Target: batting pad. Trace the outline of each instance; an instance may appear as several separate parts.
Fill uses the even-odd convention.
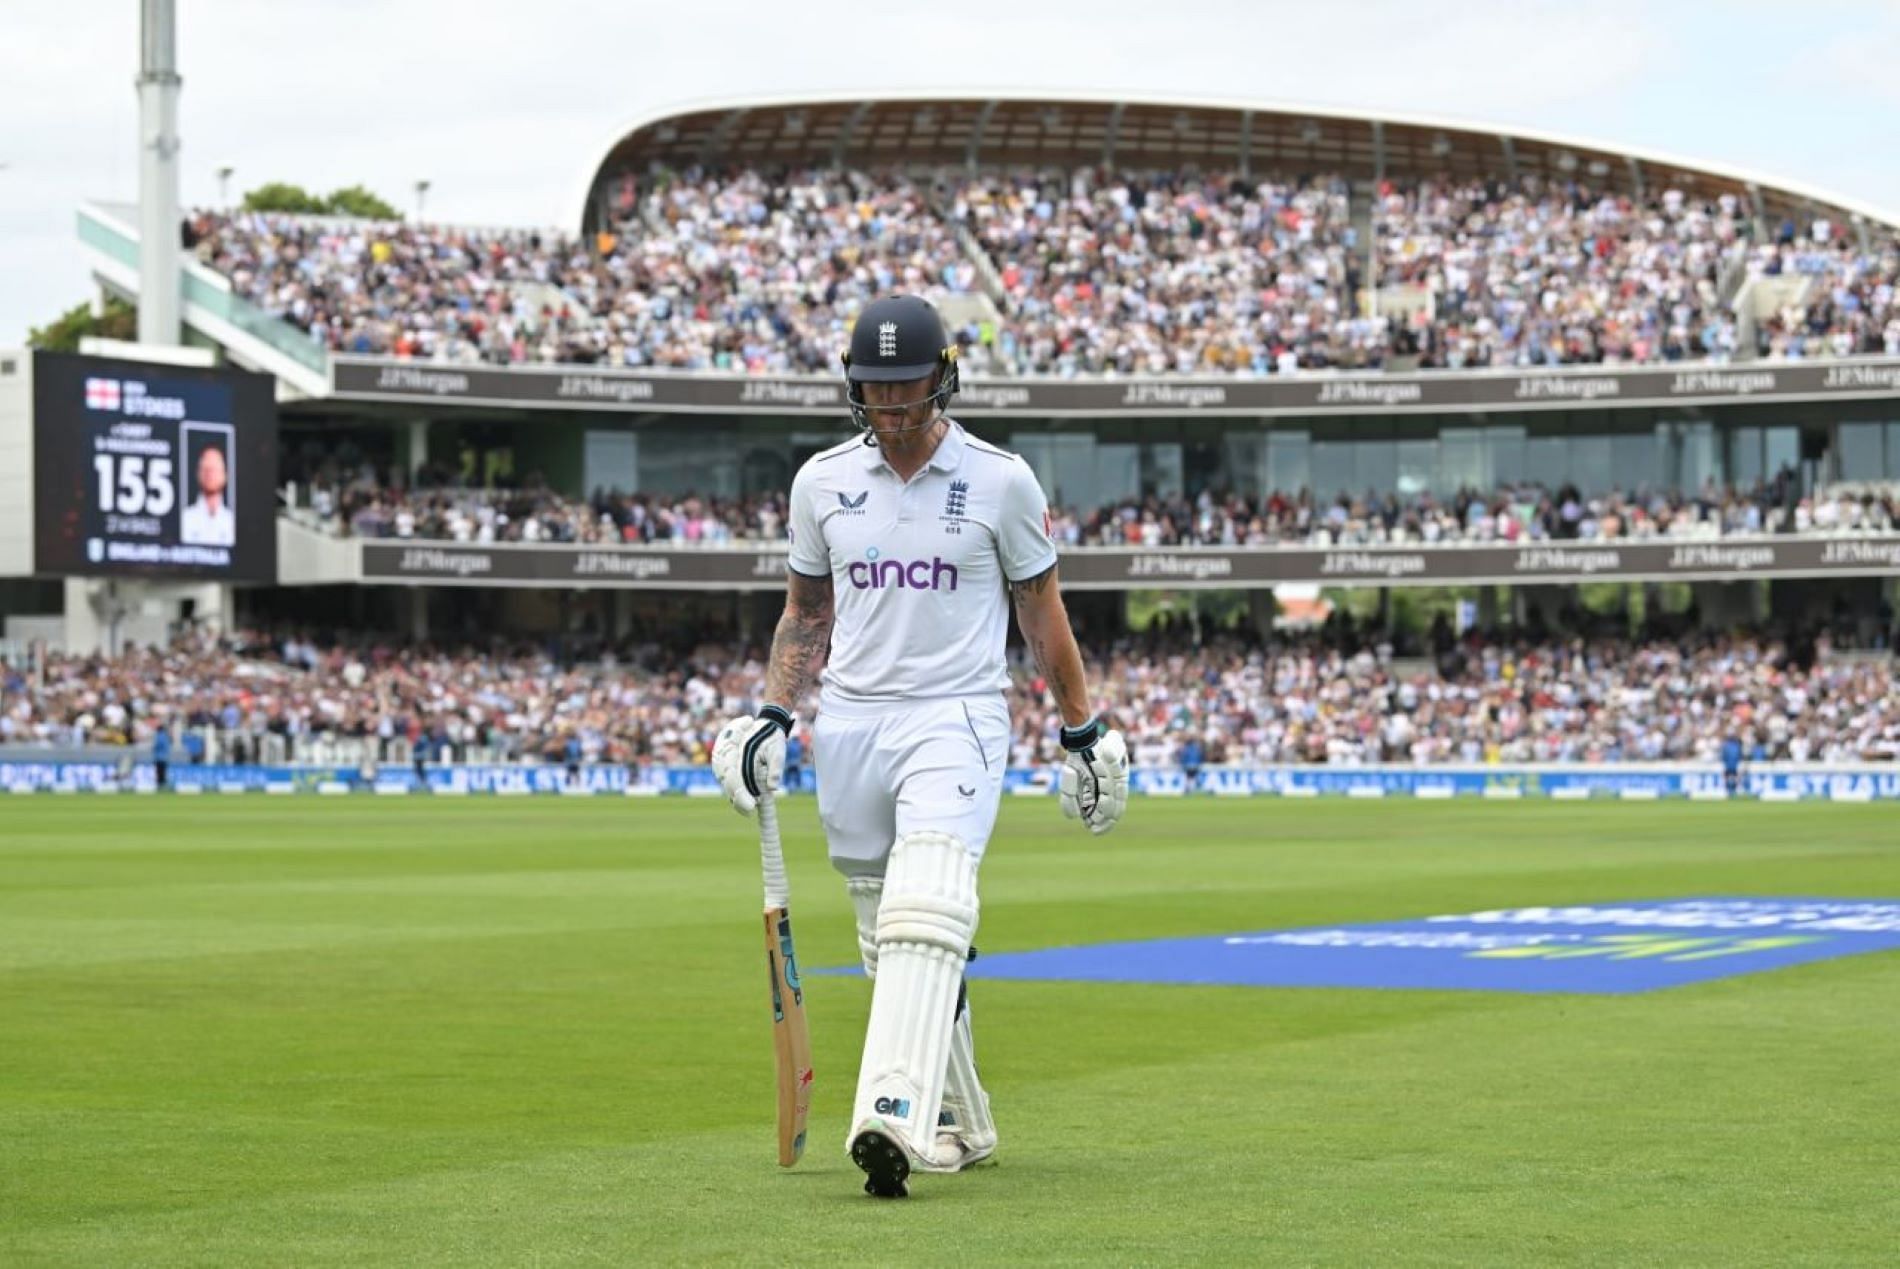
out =
[[[943,1096],[957,997],[978,914],[975,859],[956,836],[924,830],[901,837],[891,852],[877,924],[877,971],[849,1145],[866,1121],[877,1119],[899,1135],[918,1159],[930,1155]]]
[[[945,1101],[956,1108],[958,1130],[972,1146],[995,1141],[995,1129],[987,1097],[982,1088],[975,1063],[970,1009],[966,998],[965,1008],[958,1014],[953,1028],[945,1080]]]
[[[859,949],[866,976],[875,979],[877,973],[878,951],[877,942],[878,918],[884,886],[883,877],[854,876],[847,878],[846,887],[854,909]]]

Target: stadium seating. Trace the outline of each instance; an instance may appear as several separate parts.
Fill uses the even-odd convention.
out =
[[[1651,540],[1704,540],[1737,533],[1888,532],[1900,526],[1900,503],[1891,493],[1869,489],[1793,497],[1784,481],[1768,481],[1744,489],[1708,487],[1692,495],[1615,490],[1589,497],[1575,488],[1519,484],[1442,499],[1429,494],[1316,497],[1309,491],[1276,492],[1263,497],[1219,496],[1129,498],[1102,507],[1052,507],[1051,534],[1065,546],[1129,545],[1140,546],[1297,544],[1327,546],[1468,542]],[[484,490],[448,487],[403,490],[322,468],[301,483],[309,513],[320,526],[339,535],[423,540],[712,545],[785,539],[785,497],[777,494],[740,499],[603,492],[586,501],[541,488]]]
[[[1086,648],[1090,684],[1127,737],[1137,765],[1297,763],[1711,760],[1731,734],[1758,757],[1825,761],[1900,760],[1900,685],[1891,656],[1833,657],[1826,644],[1760,636],[1453,638],[1442,626],[1432,633],[1431,657],[1398,657],[1390,641],[1326,631],[1269,643],[1234,633],[1193,640],[1182,630],[1159,628]],[[580,737],[585,760],[627,764],[705,763],[715,731],[728,715],[755,707],[763,688],[763,652],[708,643],[689,650],[647,647],[565,663],[536,650],[412,648],[369,641],[327,645],[296,633],[272,639],[252,632],[222,642],[182,640],[165,649],[133,649],[118,657],[49,655],[39,674],[0,665],[0,745],[143,744],[162,723],[196,736],[205,761],[407,762],[419,743],[437,761],[560,761],[569,735]],[[1030,667],[1013,669],[1014,765],[1056,761],[1054,701]]]
[[[1423,180],[1355,192],[1338,176],[1074,170],[942,173],[933,182],[886,170],[656,172],[626,220],[589,242],[561,233],[201,211],[187,225],[197,255],[251,301],[337,350],[455,362],[562,363],[770,373],[831,371],[851,317],[868,296],[918,289],[944,303],[972,371],[981,374],[1195,373],[1256,375],[1321,368],[1529,366],[1900,352],[1900,321],[1893,300],[1900,248],[1887,234],[1864,238],[1824,219],[1781,223],[1765,241],[1731,194],[1700,202],[1666,187],[1641,197],[1599,194],[1580,182]]]

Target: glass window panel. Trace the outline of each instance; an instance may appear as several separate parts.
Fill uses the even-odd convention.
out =
[[[1480,429],[1446,429],[1440,432],[1437,494],[1448,497],[1465,488],[1488,490],[1493,484],[1489,470],[1487,448]]]
[[[1765,430],[1763,471],[1764,479],[1772,479],[1785,467],[1800,471],[1800,442],[1799,429],[1794,427],[1773,427]]]
[[[1052,502],[1060,502],[1055,477],[1053,449],[1049,442],[1053,439],[1049,434],[1040,432],[1020,432],[1010,435],[1009,446],[1025,460]]]
[[[1105,500],[1100,494],[1094,437],[1085,435],[1041,433],[1012,434],[1011,446],[1026,459],[1052,503],[1073,508],[1090,508]],[[1134,492],[1139,485],[1131,480],[1126,492]]]
[[[1144,489],[1164,498],[1180,497],[1183,489],[1184,464],[1183,447],[1178,443],[1151,443],[1143,447],[1143,485]]]
[[[1400,495],[1410,496],[1429,491],[1432,487],[1436,462],[1437,442],[1430,440],[1406,440],[1396,444],[1396,475],[1395,488]]]
[[[1887,425],[1879,423],[1842,423],[1838,429],[1838,477],[1846,481],[1870,481],[1882,478],[1886,469],[1884,453],[1884,433]]]
[[[1122,492],[1133,493],[1138,491],[1138,479],[1132,489],[1112,492],[1104,489],[1100,476],[1097,448],[1093,436],[1062,434],[1051,436],[1051,453],[1054,458],[1056,487],[1060,490],[1060,499],[1066,505],[1081,508],[1092,508],[1110,500]]]
[[[1560,436],[1530,438],[1525,445],[1524,478],[1553,490],[1561,486],[1569,477],[1569,438]]]
[[[1652,488],[1674,489],[1680,486],[1681,457],[1685,423],[1657,423],[1654,428],[1655,459],[1656,463],[1655,472],[1647,482]]]
[[[1218,478],[1210,482],[1217,487],[1228,488],[1244,496],[1256,497],[1263,493],[1267,461],[1263,434],[1256,431],[1230,431],[1224,437],[1224,469]]]
[[[1711,482],[1720,483],[1713,424],[1706,422],[1697,422],[1684,426],[1681,435],[1681,444],[1676,474],[1679,489],[1690,492],[1698,491]]]
[[[1490,456],[1489,463],[1492,480],[1497,484],[1514,483],[1524,479],[1526,438],[1525,428],[1507,426],[1487,429],[1485,433],[1489,444]]]
[[[1577,436],[1570,438],[1570,460],[1567,473],[1558,484],[1574,484],[1586,497],[1606,492],[1613,483],[1613,467],[1611,437],[1603,435],[1590,436]]]
[[[706,432],[655,432],[641,433],[638,450],[640,487],[644,490],[665,494],[696,493],[720,497],[739,496],[741,453],[730,434],[709,437]]]
[[[1267,482],[1271,490],[1290,494],[1312,487],[1310,434],[1299,432],[1272,432],[1267,437]]]
[[[1729,437],[1730,469],[1730,480],[1741,488],[1751,487],[1762,479],[1761,429],[1757,427],[1742,427],[1734,430]]]
[[[1629,492],[1645,487],[1653,488],[1659,483],[1658,444],[1653,432],[1631,435],[1618,434],[1611,438],[1612,469],[1612,483],[1616,488]]]
[[[1316,442],[1311,447],[1312,485],[1315,500],[1330,501],[1342,493],[1351,493],[1356,477],[1354,447],[1350,442]]]
[[[1137,497],[1141,493],[1140,446],[1134,443],[1106,443],[1095,446],[1093,468],[1095,477],[1088,506],[1095,506],[1122,499]]]
[[[590,430],[585,433],[583,461],[583,483],[587,493],[604,490],[631,492],[640,488],[637,435],[631,432],[611,432]]]
[[[1900,480],[1900,422],[1888,422],[1886,426],[1886,475],[1888,479]]]
[[[1396,486],[1398,457],[1396,444],[1382,440],[1356,443],[1355,481],[1352,492],[1356,495],[1371,494],[1381,499],[1391,493]]]

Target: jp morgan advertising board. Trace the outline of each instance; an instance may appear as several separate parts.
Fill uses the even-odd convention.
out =
[[[1728,366],[1557,369],[1535,372],[1430,372],[1408,375],[1309,374],[1258,378],[966,379],[955,412],[969,417],[1177,417],[1194,414],[1250,416],[1511,411],[1878,398],[1900,396],[1900,357]],[[782,377],[603,370],[584,366],[513,368],[341,356],[332,359],[334,396],[348,400],[421,402],[537,409],[674,413],[839,414],[845,409],[841,376]]]
[[[1260,588],[1294,581],[1343,586],[1546,583],[1604,580],[1719,580],[1747,578],[1900,574],[1900,535],[1796,538],[1737,538],[1691,543],[1564,543],[1523,546],[1288,548],[1073,549],[1060,558],[1064,586],[1099,590]],[[786,555],[782,545],[753,548],[671,548],[361,542],[363,581],[460,585],[776,590],[784,585]]]

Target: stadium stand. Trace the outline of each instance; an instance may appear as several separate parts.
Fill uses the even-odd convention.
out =
[[[1900,525],[1900,502],[1888,489],[1842,489],[1802,497],[1785,473],[1745,489],[1706,487],[1693,493],[1611,490],[1598,494],[1525,482],[1439,499],[1428,493],[1316,496],[1304,490],[1249,497],[1208,492],[1188,497],[1131,497],[1093,508],[1052,507],[1050,532],[1061,545],[1350,545],[1461,542],[1695,540],[1756,533],[1890,532]],[[599,491],[590,499],[569,498],[536,483],[520,489],[404,488],[378,483],[374,471],[348,473],[323,465],[306,477],[300,495],[316,525],[342,536],[471,542],[646,543],[723,545],[749,541],[783,541],[786,533],[785,496],[777,494],[740,498]]]
[[[1357,201],[1340,175],[1102,171],[1085,167],[916,177],[887,169],[661,171],[614,226],[586,239],[555,231],[489,230],[259,214],[194,213],[185,228],[200,261],[224,275],[241,295],[335,350],[452,362],[561,363],[765,373],[831,370],[855,309],[874,294],[918,289],[949,305],[971,370],[980,374],[1269,374],[1313,369],[1412,366],[1454,368],[1728,360],[1743,349],[1773,359],[1900,350],[1893,294],[1900,249],[1891,236],[1851,237],[1826,215],[1781,220],[1766,241],[1734,193],[1693,198],[1675,187],[1613,194],[1577,180],[1386,180]]]
[[[1891,656],[1839,656],[1831,630],[1804,640],[1773,633],[1687,634],[1633,640],[1624,634],[1454,636],[1441,623],[1417,647],[1337,625],[1309,635],[1267,641],[1237,632],[1211,633],[1197,645],[1183,629],[1165,624],[1088,648],[1089,673],[1141,766],[1297,763],[1712,760],[1726,737],[1739,736],[1757,758],[1827,761],[1900,761],[1900,686]],[[589,763],[703,763],[720,721],[755,705],[763,686],[763,650],[712,642],[635,648],[566,660],[532,648],[418,648],[356,636],[349,643],[247,632],[227,639],[190,638],[113,657],[49,655],[38,668],[0,667],[0,745],[145,744],[158,726],[171,726],[197,761],[411,762],[418,748],[435,761],[559,761],[573,735]],[[1054,704],[1031,668],[1012,666],[1013,765],[1056,761]]]

